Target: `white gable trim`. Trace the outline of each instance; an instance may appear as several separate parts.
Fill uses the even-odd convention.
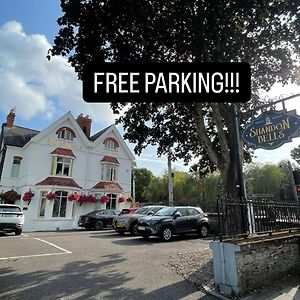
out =
[[[45,129],[43,130],[32,138],[24,147],[25,148],[29,144],[33,142],[37,143],[40,140],[59,128],[60,127],[64,125],[62,124],[68,120],[71,122],[73,128],[72,128],[75,132],[81,139],[85,145],[90,147],[93,145],[92,144],[88,139],[73,116],[70,111],[57,120]]]
[[[111,136],[112,131],[115,134],[120,145],[125,151],[130,160],[135,160],[135,158],[134,156],[125,142],[123,138],[117,129],[115,125],[111,125],[105,132],[94,141],[95,145],[96,146],[104,141],[107,137]]]

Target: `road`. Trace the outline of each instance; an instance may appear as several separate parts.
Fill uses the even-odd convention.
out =
[[[0,235],[0,299],[129,299],[198,299],[209,300],[213,298],[195,289],[168,267],[167,263],[171,255],[181,252],[202,248],[207,248],[209,241],[190,236],[182,238],[175,238],[170,242],[163,242],[154,237],[144,241],[141,237],[121,236],[110,230],[102,231],[82,231],[44,232],[26,233],[19,236],[9,235]]]

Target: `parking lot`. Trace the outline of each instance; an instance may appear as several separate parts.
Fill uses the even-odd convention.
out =
[[[181,252],[208,247],[209,240],[200,239],[196,236],[190,235],[183,237],[176,237],[170,242],[163,242],[158,238],[152,238],[145,240],[139,237],[133,237],[129,235],[119,236],[114,230],[92,231],[66,231],[25,233],[18,237],[11,234],[0,234],[0,299],[200,299],[212,299],[191,286],[167,266],[170,256]]]

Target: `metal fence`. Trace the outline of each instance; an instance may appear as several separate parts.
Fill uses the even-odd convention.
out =
[[[269,233],[273,232],[300,228],[300,204],[296,202],[276,201],[272,196],[264,195],[253,195],[246,198],[248,199],[242,201],[229,199],[221,196],[218,200],[218,212],[219,232],[220,236],[246,235],[251,234]]]

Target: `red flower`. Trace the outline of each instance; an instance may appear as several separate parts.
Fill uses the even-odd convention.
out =
[[[119,203],[124,203],[126,201],[125,197],[121,196],[118,200]]]
[[[75,192],[73,193],[69,195],[68,194],[68,199],[69,201],[73,201],[74,200],[79,201],[80,197],[80,195]]]
[[[108,202],[109,202],[110,198],[106,195],[103,195],[100,199],[101,203],[104,204]]]
[[[49,192],[46,197],[48,200],[53,200],[57,199],[57,194],[54,192]]]
[[[30,202],[32,198],[33,198],[35,194],[30,190],[27,192],[25,192],[22,198],[23,201],[28,201]]]
[[[79,197],[77,201],[82,203],[85,202],[91,202],[95,203],[96,201],[96,197],[92,195],[83,195],[79,196]]]

